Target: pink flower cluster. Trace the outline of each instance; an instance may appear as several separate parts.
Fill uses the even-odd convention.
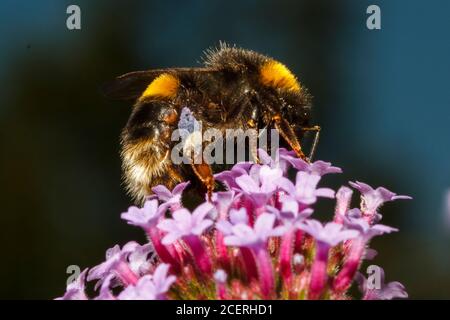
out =
[[[371,238],[398,230],[379,223],[382,217],[378,210],[384,202],[410,198],[397,195],[382,187],[374,189],[363,182],[350,182],[350,186],[361,194],[361,208],[350,208],[353,190],[343,185],[338,191],[318,186],[323,175],[342,172],[324,161],[308,163],[296,157],[293,152],[280,148],[276,161],[259,149],[260,164],[238,163],[230,170],[216,174],[215,178],[226,186],[226,190],[213,193],[211,201],[205,201],[191,212],[182,205],[182,194],[188,183],[182,183],[171,191],[163,186],[157,186],[142,208],[132,206],[121,217],[130,224],[142,228],[150,241],[143,245],[133,242],[111,248],[106,252],[106,261],[81,273],[77,280],[69,285],[63,299],[88,299],[85,289],[86,281],[95,281],[96,299],[351,299],[348,290],[354,282],[359,281],[363,299],[387,299],[408,297],[403,286],[399,282],[384,283],[384,272],[381,271],[381,285],[375,289],[358,271],[363,260],[374,257],[374,250],[368,248]],[[336,199],[333,222],[324,223],[312,218],[315,203],[321,198]],[[296,174],[294,182],[288,179],[290,173]]]

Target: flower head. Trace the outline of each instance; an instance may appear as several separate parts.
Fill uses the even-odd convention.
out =
[[[210,203],[204,203],[195,209],[191,214],[188,210],[183,208],[176,210],[173,214],[173,219],[165,219],[158,224],[158,228],[167,233],[162,240],[162,244],[168,245],[185,236],[192,235],[200,235],[213,224],[212,220],[206,218],[207,214],[214,209],[213,205]]]
[[[341,242],[358,236],[359,232],[355,230],[350,230],[346,229],[340,224],[332,222],[327,223],[325,226],[317,220],[309,219],[296,224],[298,228],[306,232],[315,238],[316,241],[327,244],[330,246],[335,246]]]
[[[165,209],[159,207],[157,200],[147,200],[142,208],[139,208],[135,206],[130,207],[127,212],[121,214],[121,218],[126,221],[128,224],[137,226],[142,227],[145,231],[155,226]]]
[[[411,197],[403,195],[398,195],[394,193],[383,187],[379,187],[374,189],[366,183],[355,181],[357,182],[349,182],[350,185],[361,193],[361,208],[364,214],[368,216],[374,216],[377,212],[378,208],[385,202],[392,201],[399,199],[411,199]]]
[[[230,246],[247,247],[255,247],[260,246],[266,244],[268,239],[271,237],[277,237],[283,235],[285,228],[281,226],[274,227],[275,222],[276,218],[275,215],[267,213],[262,213],[256,220],[253,228],[248,225],[244,223],[237,223],[231,227],[231,233],[225,237],[224,241],[226,245]]]
[[[288,194],[299,202],[306,205],[310,205],[316,202],[318,197],[334,198],[334,190],[327,188],[316,188],[321,178],[320,175],[310,173],[303,171],[299,171],[296,177],[296,181],[295,185],[287,179],[280,179],[279,183],[280,187],[285,190]]]
[[[318,187],[322,176],[329,173],[339,173],[340,169],[322,161],[309,163],[297,158],[295,152],[281,148],[274,159],[264,151],[259,149],[259,163],[240,162],[231,169],[215,175],[216,180],[223,182],[227,190],[214,192],[201,204],[193,209],[186,209],[182,202],[187,182],[181,183],[171,190],[164,186],[156,186],[142,208],[132,206],[120,216],[129,224],[139,226],[145,230],[149,242],[143,245],[133,242],[109,249],[106,254],[106,260],[88,272],[84,270],[74,283],[69,284],[63,299],[89,299],[85,289],[85,277],[89,281],[96,280],[97,300],[136,299],[299,299],[350,299],[350,289],[363,260],[375,257],[376,250],[367,248],[372,237],[392,232],[398,229],[376,223],[380,215],[377,211],[383,202],[407,197],[397,195],[381,187],[376,189],[359,182],[350,184],[362,193],[362,204],[360,208],[350,209],[352,189],[341,186],[336,195],[336,203],[333,222],[323,223],[309,218],[317,209],[313,206],[323,198],[335,198],[334,189]],[[361,280],[365,299],[383,299],[407,296],[403,286],[397,282],[372,286],[373,277]],[[185,108],[179,124],[196,143],[200,130],[191,111]],[[289,181],[289,175],[296,172],[295,182]]]

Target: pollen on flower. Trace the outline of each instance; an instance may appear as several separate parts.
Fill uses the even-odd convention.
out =
[[[368,246],[373,237],[389,234],[397,229],[378,223],[382,217],[378,211],[384,202],[410,198],[398,195],[382,187],[374,188],[362,182],[350,182],[350,186],[359,191],[362,201],[360,208],[350,207],[353,191],[344,185],[336,193],[332,188],[318,187],[324,174],[340,173],[341,169],[323,161],[307,163],[288,150],[280,149],[278,162],[273,161],[260,149],[261,164],[239,163],[229,170],[217,173],[216,179],[223,182],[228,190],[212,193],[211,202],[205,201],[192,211],[184,207],[181,201],[187,182],[181,183],[172,190],[157,185],[141,208],[132,206],[120,216],[128,224],[142,229],[148,237],[148,242],[141,244],[132,241],[122,246],[117,245],[107,251],[105,261],[82,273],[75,282],[68,285],[66,293],[60,299],[91,299],[106,300],[138,299],[142,300],[183,299],[389,299],[408,297],[404,287],[400,282],[383,283],[379,289],[368,288],[366,277],[358,272],[363,260],[376,257]],[[336,202],[334,216],[330,222],[316,220],[314,208],[324,197]],[[190,132],[195,131],[195,122],[186,109],[180,125]],[[88,281],[95,281],[95,295],[90,297],[84,290]],[[358,281],[362,294],[352,296],[348,289]],[[288,168],[297,172],[295,181],[288,180]]]

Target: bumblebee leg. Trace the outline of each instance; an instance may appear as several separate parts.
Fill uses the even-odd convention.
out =
[[[256,164],[260,164],[260,160],[258,156],[257,148],[255,145],[254,147],[250,146],[250,151],[254,160]]]
[[[260,163],[258,156],[258,150],[257,152],[258,144],[258,136],[257,134],[256,139],[250,139],[249,142],[249,150],[251,158],[248,160],[253,161],[258,164]],[[249,129],[254,129],[255,131],[258,126],[257,122],[253,119],[251,119],[247,121],[247,125]]]
[[[211,201],[211,198],[215,183],[213,174],[210,165],[204,162],[200,164],[191,163],[191,166],[193,170],[196,175],[205,186],[207,190],[208,200]]]
[[[286,120],[285,120],[278,114],[277,114],[272,117],[272,121],[274,122],[275,127],[283,138],[295,152],[299,158],[309,162],[308,158],[305,155],[302,150],[300,143],[297,138],[294,132]]]
[[[316,126],[304,128],[302,128],[302,131],[308,132],[309,131],[314,131],[315,133],[314,140],[308,158],[309,161],[312,161],[314,155],[319,141],[320,135],[321,127],[316,125]]]

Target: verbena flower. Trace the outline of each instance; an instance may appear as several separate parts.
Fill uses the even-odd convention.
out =
[[[245,223],[241,222],[236,224],[231,227],[231,233],[225,237],[225,244],[229,246],[248,247],[258,247],[266,244],[269,238],[281,236],[284,232],[285,228],[281,226],[275,227],[274,226],[276,220],[276,216],[268,213],[264,213],[258,217],[253,227],[252,227]]]
[[[330,248],[335,246],[344,241],[358,236],[359,232],[355,230],[345,230],[342,225],[334,222],[330,222],[325,225],[315,220],[307,220],[298,224],[298,228],[305,231],[310,235],[313,236],[316,242],[316,252],[314,261],[311,267],[311,278],[309,288],[308,297],[311,299],[317,299],[321,297],[325,288],[328,277],[327,269],[329,252]]]
[[[146,275],[140,278],[136,285],[133,286],[131,285],[126,288],[119,294],[118,299],[123,300],[166,300],[166,294],[172,284],[176,281],[176,277],[172,275],[168,275],[169,265],[165,264],[160,264],[156,269],[152,275]]]
[[[182,208],[176,211],[172,215],[173,219],[168,218],[160,222],[157,227],[167,233],[162,240],[163,244],[168,245],[181,238],[192,235],[197,236],[201,235],[206,229],[213,225],[213,221],[206,218],[207,214],[214,208],[212,204],[208,203],[204,203],[194,210],[192,214],[186,209]]]
[[[379,274],[379,279],[373,283],[369,283],[362,273],[357,273],[356,279],[359,284],[359,287],[363,295],[362,299],[367,300],[390,300],[396,298],[407,298],[408,296],[404,286],[399,282],[394,281],[394,282],[385,283],[385,279],[384,270],[378,266]],[[380,286],[377,288],[378,284]]]
[[[397,282],[384,283],[384,272],[380,272],[379,287],[373,287],[371,275],[368,281],[358,273],[364,261],[375,257],[376,251],[368,247],[372,238],[393,232],[397,229],[378,223],[381,218],[379,211],[382,203],[410,197],[398,195],[382,187],[374,188],[360,181],[349,184],[361,194],[360,208],[351,208],[352,189],[342,185],[336,193],[333,189],[319,186],[323,174],[340,173],[341,169],[323,161],[308,163],[296,157],[294,152],[281,148],[277,157],[271,158],[266,152],[259,150],[259,164],[245,162],[234,165],[230,170],[217,173],[214,178],[223,183],[226,190],[212,193],[211,198],[195,208],[184,208],[182,200],[187,183],[181,183],[172,190],[157,185],[142,207],[131,207],[120,216],[129,224],[142,228],[148,237],[148,242],[141,244],[130,242],[121,247],[115,246],[107,251],[105,261],[83,273],[67,287],[66,292],[60,299],[97,299],[101,300],[146,299],[352,299],[349,289],[358,281],[361,285],[363,299],[386,299],[407,297],[404,286]],[[335,211],[330,214],[331,222],[318,221],[314,215],[321,198],[336,199]],[[86,281],[96,281],[94,296],[88,296],[84,290]],[[294,182],[288,179],[288,172],[296,173]]]
[[[149,231],[158,223],[159,219],[164,212],[159,206],[157,200],[147,200],[142,208],[139,208],[135,206],[130,207],[127,212],[121,214],[121,218],[129,224],[141,227],[145,230]]]
[[[97,286],[101,284],[108,275],[113,274],[117,276],[125,285],[134,284],[138,281],[138,276],[131,269],[128,263],[128,259],[129,255],[136,251],[140,247],[138,243],[134,242],[130,242],[121,247],[117,245],[107,250],[106,255],[106,261],[92,268],[89,272],[87,279],[89,281],[99,279]]]
[[[320,175],[303,171],[300,171],[297,173],[295,185],[290,181],[286,178],[279,181],[280,187],[286,191],[290,196],[294,198],[300,203],[307,205],[311,205],[316,202],[318,197],[334,198],[335,193],[332,189],[328,188],[316,188],[321,178]]]
[[[402,195],[398,195],[394,193],[383,187],[379,187],[375,189],[368,185],[362,182],[357,181],[355,182],[349,182],[350,185],[361,193],[361,210],[368,221],[372,222],[374,220],[380,220],[381,218],[378,213],[378,209],[384,203],[389,201],[393,201],[399,199],[411,199],[411,197]]]
[[[174,187],[175,188],[171,191],[166,187],[162,185],[159,185],[152,188],[154,194],[147,199],[151,200],[156,198],[163,202],[165,206],[169,207],[173,211],[181,207],[181,197],[184,190],[189,184],[189,182],[183,182]]]

